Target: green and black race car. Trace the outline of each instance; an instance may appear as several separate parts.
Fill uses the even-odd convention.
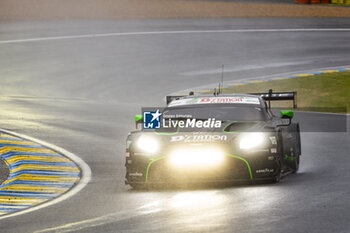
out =
[[[167,105],[162,111],[158,110],[153,114],[152,121],[161,119],[161,125],[151,129],[147,129],[145,114],[135,116],[136,125],[142,127],[129,133],[126,143],[126,183],[134,187],[139,187],[146,184],[217,182],[226,182],[248,180],[270,180],[277,183],[283,175],[298,172],[301,151],[299,123],[293,121],[293,111],[289,110],[281,111],[281,117],[276,117],[272,112],[266,102],[272,100],[284,100],[293,97],[295,93],[271,93],[252,95],[247,94],[187,96],[173,96],[167,97]]]

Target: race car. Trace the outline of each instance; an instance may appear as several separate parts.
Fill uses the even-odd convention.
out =
[[[206,95],[167,96],[167,106],[163,109],[158,109],[153,112],[147,111],[135,116],[136,130],[129,133],[126,142],[126,178],[125,183],[135,188],[143,187],[152,184],[195,183],[215,183],[222,182],[266,180],[278,183],[284,175],[298,172],[301,151],[299,124],[292,119],[294,115],[292,110],[280,110],[281,117],[275,116],[267,103],[273,100],[283,100],[294,99],[295,93],[270,93],[244,94]]]

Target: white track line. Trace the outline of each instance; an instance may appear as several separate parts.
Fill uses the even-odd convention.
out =
[[[212,33],[245,33],[268,32],[333,32],[349,32],[350,28],[299,28],[301,29],[295,28],[289,29],[244,29],[222,30],[192,30],[170,31],[152,31],[130,32],[119,32],[109,33],[87,34],[75,35],[63,36],[41,37],[34,38],[20,39],[4,40],[0,40],[0,44],[21,43],[30,42],[45,41],[56,40],[79,39],[85,38],[106,37],[128,36],[141,35],[150,35],[173,34],[189,34]]]
[[[78,183],[71,189],[67,192],[56,198],[52,200],[24,210],[10,214],[0,216],[0,220],[11,217],[17,216],[56,204],[69,198],[76,194],[84,188],[89,182],[91,178],[91,169],[81,158],[74,154],[64,149],[57,146],[38,139],[37,139],[24,135],[7,130],[1,128],[0,131],[5,133],[25,139],[31,141],[35,142],[43,146],[53,150],[69,158],[75,162],[81,169],[81,177]]]

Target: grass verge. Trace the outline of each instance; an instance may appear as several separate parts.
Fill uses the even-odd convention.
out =
[[[222,93],[244,93],[267,92],[271,88],[273,92],[288,91],[297,91],[297,99],[298,109],[303,110],[328,112],[345,113],[350,113],[350,71],[345,71],[343,72],[339,72],[325,73],[314,75],[264,82],[224,88]],[[286,101],[272,103],[272,107],[286,107],[291,108],[292,104]]]

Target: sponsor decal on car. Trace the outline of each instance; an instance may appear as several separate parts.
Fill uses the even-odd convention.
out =
[[[227,136],[225,135],[181,135],[177,136],[172,136],[170,140],[170,142],[183,142],[187,143],[200,142],[212,142],[225,141],[227,140]]]
[[[277,144],[276,137],[274,136],[270,137],[269,137],[272,144],[272,145],[276,145]]]
[[[262,169],[256,170],[257,175],[258,174],[262,174],[273,173],[274,171],[274,169],[266,168],[264,169]]]
[[[130,176],[142,177],[143,175],[143,173],[135,172],[133,173],[129,173],[129,177]]]
[[[182,99],[172,101],[168,106],[170,107],[182,105],[203,104],[229,104],[233,103],[244,104],[254,104],[259,105],[260,103],[259,99],[256,97],[251,97],[245,96],[247,97],[242,96],[232,97],[221,97],[215,96],[217,97],[204,97],[200,98]]]

